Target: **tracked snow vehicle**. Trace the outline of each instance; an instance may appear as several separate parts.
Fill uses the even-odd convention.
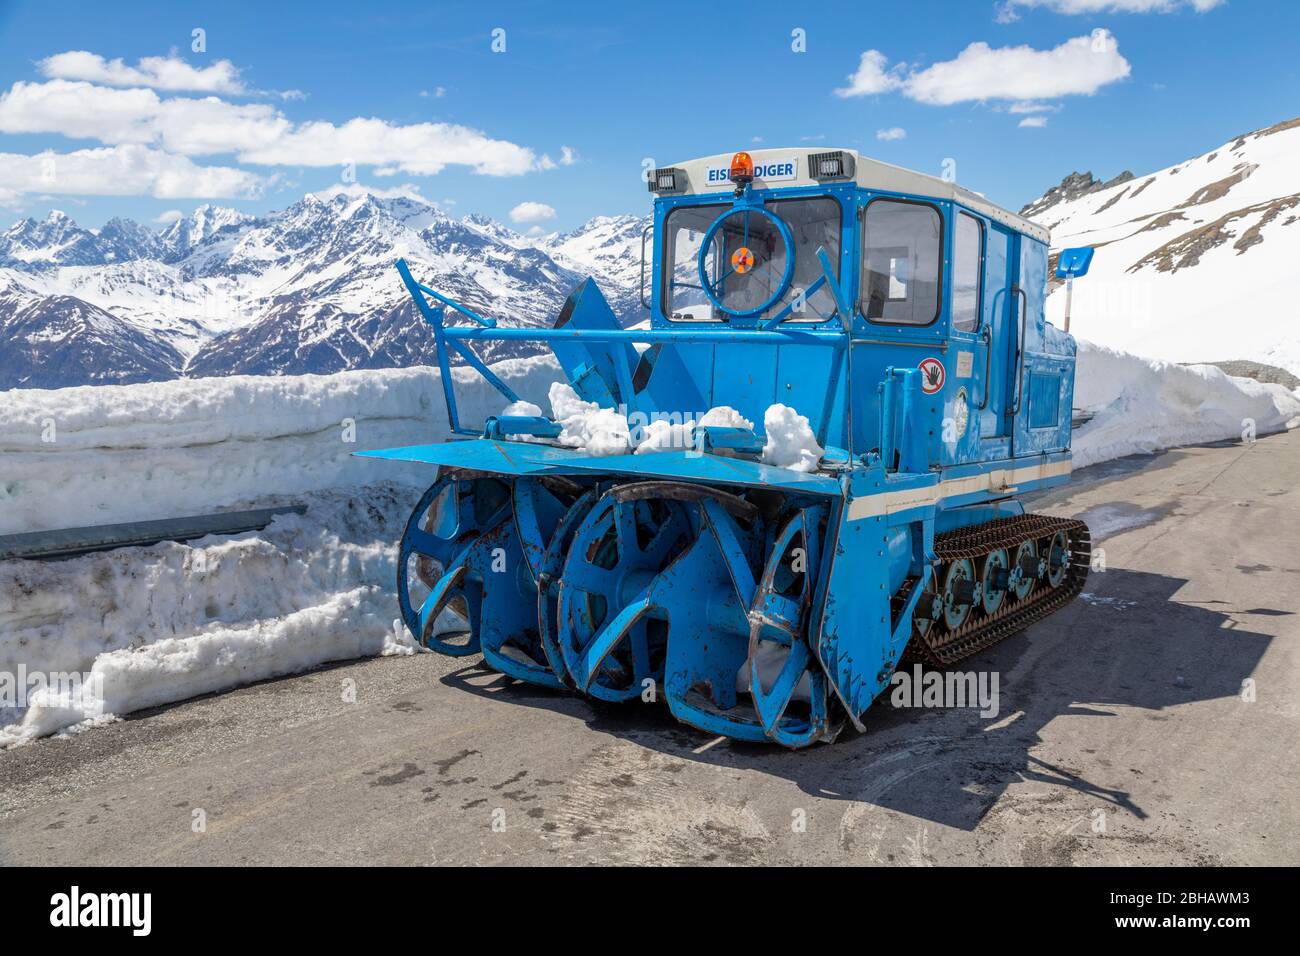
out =
[[[650,172],[655,218],[642,243],[643,295],[649,321],[624,329],[591,279],[574,290],[551,328],[505,328],[424,285],[399,261],[400,276],[434,333],[453,441],[362,454],[438,467],[437,477],[414,510],[401,542],[397,590],[403,621],[421,643],[449,655],[481,654],[488,665],[517,679],[610,701],[664,699],[677,719],[711,733],[796,747],[834,738],[847,720],[858,726],[905,653],[937,666],[950,666],[1059,608],[1080,591],[1089,569],[1090,535],[1082,522],[1025,513],[1017,496],[1069,480],[1075,342],[1043,319],[1049,267],[1046,230],[953,183],[875,161],[851,151],[766,150],[703,158]],[[518,411],[518,397],[472,350],[484,338],[547,342],[575,397],[634,423],[669,421],[680,443],[638,445],[634,426],[624,454],[598,454],[571,434],[570,422]],[[460,424],[451,366],[453,353],[485,377],[512,407],[476,428]],[[807,421],[794,469],[780,448],[798,414]]]

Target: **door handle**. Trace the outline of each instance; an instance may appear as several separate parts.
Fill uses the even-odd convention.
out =
[[[983,329],[982,336],[985,347],[986,359],[984,367],[984,383],[982,399],[978,407],[980,411],[987,409],[990,395],[991,362],[992,348],[992,332],[990,325],[986,323]]]
[[[643,308],[649,310],[651,306],[650,302],[647,298],[645,289],[646,267],[646,246],[647,240],[653,229],[653,224],[649,224],[642,230],[641,243],[640,280],[639,285],[639,298]]]
[[[1010,412],[1013,416],[1019,413],[1022,401],[1026,322],[1028,305],[1027,295],[1023,289],[1017,285],[1012,292],[1022,300],[1020,312],[1017,345],[1016,376],[1015,398]]]

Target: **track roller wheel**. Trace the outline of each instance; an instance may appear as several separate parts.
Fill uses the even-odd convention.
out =
[[[943,591],[942,596],[943,620],[948,630],[956,630],[964,623],[972,608],[979,600],[979,583],[976,578],[973,562],[969,559],[963,558],[951,561],[944,574]]]
[[[980,592],[983,609],[988,614],[994,614],[1001,606],[1007,594],[1010,574],[1010,563],[1007,551],[1003,549],[996,549],[979,560],[980,568]]]
[[[1044,553],[1046,564],[1046,578],[1049,585],[1054,589],[1060,587],[1065,578],[1071,559],[1071,552],[1066,532],[1062,530],[1057,532],[1049,539],[1045,539]]]
[[[1039,573],[1039,564],[1037,544],[1033,539],[1022,542],[1016,550],[1009,577],[1008,588],[1017,600],[1024,601],[1033,588]]]
[[[925,586],[920,595],[913,616],[913,625],[915,633],[922,638],[928,635],[931,629],[943,614],[943,603],[939,596],[938,583],[938,569],[940,567],[937,563],[935,573],[928,575]]]

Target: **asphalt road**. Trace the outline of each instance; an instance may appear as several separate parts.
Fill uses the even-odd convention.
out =
[[[1039,497],[1033,509],[1088,519],[1108,564],[1072,606],[962,666],[999,674],[1000,714],[987,720],[973,710],[872,708],[867,731],[803,753],[717,741],[676,724],[655,706],[597,710],[581,700],[514,685],[469,663],[429,655],[351,663],[141,714],[100,729],[0,753],[0,863],[247,863],[426,864],[640,862],[912,864],[1243,864],[1300,862],[1300,663],[1296,612],[1300,609],[1300,433],[1244,444],[1200,447],[1090,469],[1066,490]]]

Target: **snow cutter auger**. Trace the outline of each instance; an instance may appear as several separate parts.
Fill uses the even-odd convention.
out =
[[[886,687],[904,652],[933,666],[950,666],[1063,606],[1083,587],[1091,557],[1088,530],[1080,521],[1025,514],[1017,495],[1068,481],[1075,342],[1044,321],[1048,233],[953,183],[876,162],[851,151],[766,150],[697,160],[653,171],[654,212],[648,322],[625,329],[590,278],[572,292],[552,328],[504,328],[416,280],[403,260],[397,271],[434,334],[452,441],[360,454],[437,466],[437,478],[418,504],[401,539],[397,588],[402,617],[417,641],[446,655],[475,655],[512,678],[612,702],[664,700],[679,720],[713,734],[798,747],[833,739],[847,721],[861,728],[864,712]],[[567,383],[550,385],[559,420],[526,412],[514,386],[537,382],[541,364],[487,367],[472,349],[480,338],[547,342]],[[452,373],[452,355],[484,377],[511,407],[474,428],[461,427]],[[601,412],[628,429],[593,444],[591,423]],[[1086,273],[1086,256],[1061,256],[1072,278]],[[470,323],[447,325],[449,309]]]

